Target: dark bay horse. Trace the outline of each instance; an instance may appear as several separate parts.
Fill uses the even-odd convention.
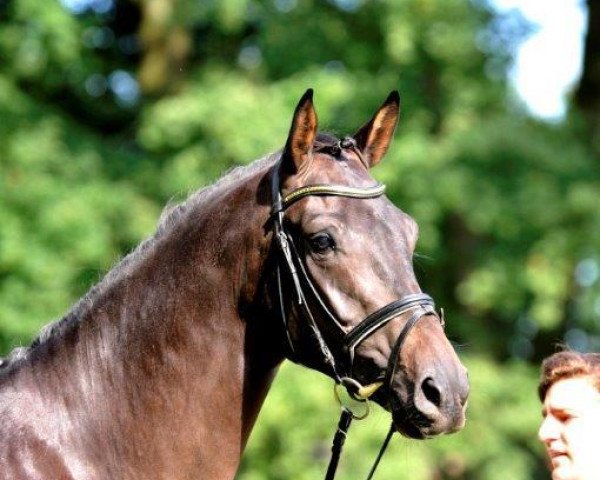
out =
[[[284,150],[233,171],[165,215],[154,236],[139,246],[81,299],[64,318],[46,327],[30,347],[15,351],[0,365],[0,479],[231,479],[235,475],[243,449],[279,364],[287,357],[321,371],[347,386],[382,385],[372,397],[391,413],[396,430],[412,438],[426,438],[459,430],[464,424],[468,384],[466,372],[445,335],[429,296],[422,294],[411,267],[418,230],[414,221],[391,203],[369,173],[387,151],[399,116],[399,97],[395,91],[355,135],[341,139],[317,133],[317,119],[309,89],[298,103]]]

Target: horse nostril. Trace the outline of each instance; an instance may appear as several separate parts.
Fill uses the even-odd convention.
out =
[[[441,405],[441,393],[439,389],[436,385],[434,379],[428,376],[422,383],[421,387],[424,394],[428,401],[434,405],[439,408]]]

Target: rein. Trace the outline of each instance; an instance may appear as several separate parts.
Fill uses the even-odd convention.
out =
[[[355,187],[344,185],[317,184],[301,187],[282,197],[279,175],[279,163],[275,163],[271,173],[272,208],[271,213],[274,235],[280,253],[276,268],[277,288],[280,312],[287,338],[290,359],[300,362],[298,354],[290,335],[285,307],[282,279],[282,264],[290,277],[294,286],[295,300],[307,320],[323,358],[324,363],[328,366],[336,383],[335,392],[341,407],[341,415],[333,441],[332,453],[325,480],[333,480],[346,436],[352,420],[365,418],[369,413],[368,398],[384,384],[391,392],[391,385],[402,346],[410,331],[423,316],[432,315],[438,317],[443,326],[443,312],[441,316],[436,313],[433,300],[429,295],[422,293],[410,294],[386,305],[370,314],[347,333],[336,315],[328,308],[311,279],[306,268],[296,248],[292,236],[284,229],[284,213],[288,207],[302,198],[313,195],[346,197],[360,199],[370,199],[379,197],[385,192],[385,186],[378,183],[369,187]],[[396,340],[389,358],[385,374],[372,383],[364,386],[352,377],[355,348],[364,340],[392,320],[408,312],[412,313]],[[307,301],[307,293],[318,306],[320,314],[339,330],[347,355],[347,359],[336,359],[319,328]],[[365,412],[359,415],[341,401],[338,390],[338,386],[343,386],[354,400],[365,404]],[[367,479],[371,479],[395,430],[393,422]],[[346,138],[339,143],[341,149],[352,148],[359,154],[352,139]]]

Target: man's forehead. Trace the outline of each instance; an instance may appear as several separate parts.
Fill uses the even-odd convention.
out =
[[[576,377],[556,382],[548,391],[544,404],[545,408],[560,409],[567,409],[577,407],[595,406],[600,408],[600,394],[591,382],[587,377]]]

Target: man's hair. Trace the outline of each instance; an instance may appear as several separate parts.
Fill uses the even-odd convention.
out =
[[[570,351],[562,351],[554,354],[544,360],[541,367],[541,376],[538,388],[539,399],[543,402],[547,392],[553,384],[560,380],[576,377],[589,377],[596,388],[600,393],[600,353],[581,353]]]

